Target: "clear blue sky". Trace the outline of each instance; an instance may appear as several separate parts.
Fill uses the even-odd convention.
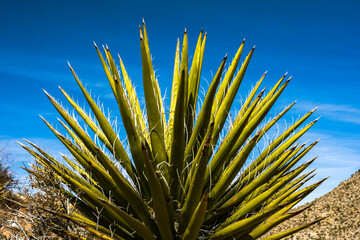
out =
[[[162,92],[171,88],[172,71],[176,40],[182,37],[185,26],[188,30],[190,50],[194,49],[197,37],[201,28],[208,32],[208,37],[202,76],[209,80],[226,52],[232,58],[242,40],[246,38],[246,53],[256,44],[256,49],[241,88],[244,95],[265,71],[269,71],[264,84],[270,87],[287,71],[294,79],[275,107],[275,111],[279,111],[294,100],[298,100],[286,121],[291,122],[291,116],[297,118],[314,107],[319,106],[313,118],[323,116],[304,138],[313,141],[323,139],[305,160],[320,155],[314,166],[318,168],[316,180],[326,176],[332,176],[311,198],[327,192],[360,168],[360,18],[360,1],[354,1],[219,1],[132,1],[43,1],[2,1],[0,8],[1,35],[0,40],[0,147],[6,146],[16,162],[15,166],[30,162],[30,157],[16,145],[15,141],[24,138],[30,139],[54,153],[64,150],[37,115],[41,114],[55,124],[58,116],[42,91],[42,87],[61,101],[62,97],[58,89],[59,84],[82,103],[83,101],[67,66],[67,60],[71,63],[77,73],[93,94],[99,97],[106,107],[113,107],[114,100],[109,97],[110,91],[92,43],[107,44],[114,54],[119,53],[123,59],[133,82],[137,85],[138,94],[142,95],[141,60],[139,43],[138,26],[144,17],[147,23],[151,52]]]

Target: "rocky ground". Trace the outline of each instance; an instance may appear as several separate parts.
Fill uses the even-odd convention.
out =
[[[305,205],[313,204],[312,206],[297,216],[285,222],[273,230],[275,232],[281,232],[286,230],[314,220],[319,217],[329,216],[328,218],[312,226],[285,239],[290,240],[316,239],[321,240],[325,239],[334,240],[360,240],[360,170],[358,170],[352,177],[340,183],[339,186],[327,194]],[[303,208],[303,206],[298,208]]]

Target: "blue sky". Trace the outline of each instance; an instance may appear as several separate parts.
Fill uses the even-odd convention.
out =
[[[177,38],[182,36],[185,26],[188,32],[190,52],[194,50],[198,35],[201,28],[208,32],[202,76],[209,81],[226,52],[232,58],[242,40],[246,38],[245,53],[256,44],[256,49],[240,90],[243,97],[267,69],[268,71],[264,84],[270,87],[286,72],[293,76],[293,80],[273,110],[277,112],[297,99],[295,106],[286,119],[288,123],[315,107],[319,106],[312,119],[322,115],[321,119],[303,139],[314,141],[321,137],[320,142],[304,161],[319,155],[313,167],[318,167],[316,180],[329,176],[332,177],[308,199],[314,198],[329,191],[360,168],[360,45],[360,3],[356,1],[208,1],[135,1],[69,1],[13,1],[1,2],[0,13],[1,34],[0,41],[0,147],[7,147],[15,162],[14,171],[22,175],[16,168],[23,162],[27,163],[32,160],[14,141],[28,138],[54,154],[64,150],[37,115],[41,114],[54,124],[58,116],[43,92],[43,88],[62,101],[59,85],[82,103],[84,102],[67,66],[68,60],[88,88],[109,108],[114,107],[114,101],[109,95],[110,91],[92,42],[108,45],[114,54],[119,53],[123,60],[140,96],[142,96],[141,60],[139,43],[138,26],[145,17],[153,61],[163,94],[171,89],[173,61]],[[279,124],[280,128],[286,125],[284,121]]]

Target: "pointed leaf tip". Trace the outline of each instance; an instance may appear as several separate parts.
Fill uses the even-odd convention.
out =
[[[297,144],[289,149],[289,151],[291,151],[295,150],[296,146],[297,148],[298,142]]]
[[[307,141],[299,146],[301,147],[299,148],[303,148],[306,144],[308,141]]]
[[[329,176],[327,177],[326,177],[316,183],[319,185],[323,183],[323,182],[330,178],[330,176]]]
[[[262,95],[265,91],[267,87],[265,86],[262,91],[261,91],[259,95],[261,94]]]
[[[309,165],[313,162],[319,157],[317,156],[315,157],[304,164],[308,164]]]

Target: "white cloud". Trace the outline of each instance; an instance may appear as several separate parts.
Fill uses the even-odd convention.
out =
[[[108,93],[110,94],[107,94],[103,97],[107,99],[113,99],[111,100],[115,99],[115,97],[113,93]]]
[[[311,150],[306,158],[309,159],[318,156],[312,165],[313,168],[317,168],[317,176],[310,182],[312,183],[329,176],[331,177],[326,181],[307,198],[306,198],[305,202],[312,201],[312,200],[325,194],[339,185],[341,181],[348,179],[356,171],[360,169],[360,140],[356,138],[343,138],[326,134],[313,132],[309,131],[306,135],[306,137],[314,140],[321,138],[320,142]]]
[[[71,80],[71,76],[70,74],[66,74],[62,72],[58,72],[54,70],[46,70],[38,68],[33,67],[29,67],[19,66],[13,65],[15,66],[2,66],[0,70],[3,72],[22,77],[36,78],[36,79],[44,81],[50,81],[60,83],[60,82],[69,81]]]
[[[298,111],[305,112],[309,110],[309,106],[318,106],[318,109],[316,111],[317,114],[325,117],[331,120],[336,121],[347,122],[356,124],[360,125],[360,109],[354,107],[349,105],[326,104],[322,103],[316,103],[308,101],[301,101],[293,106],[293,109]]]

